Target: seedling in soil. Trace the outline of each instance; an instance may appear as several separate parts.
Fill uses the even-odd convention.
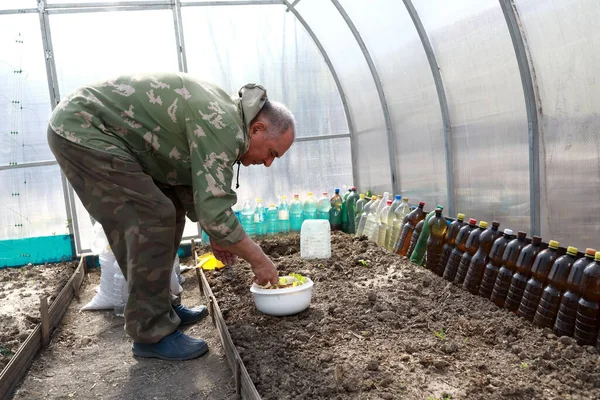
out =
[[[435,336],[439,338],[441,340],[445,340],[446,338],[446,333],[443,327],[438,331],[435,331],[433,332]]]
[[[468,343],[468,337],[466,337],[463,339],[463,343],[466,344]]]
[[[324,264],[320,263],[317,265],[317,268],[319,268],[323,269],[324,268]]]
[[[14,355],[14,353],[9,350],[9,349],[2,345],[0,345],[0,355],[1,355],[5,357]]]
[[[368,267],[370,265],[370,261],[368,260],[362,259],[357,260],[358,264],[364,267]]]
[[[528,368],[528,364],[524,362],[523,363],[522,361],[521,366],[523,369],[527,369]]]

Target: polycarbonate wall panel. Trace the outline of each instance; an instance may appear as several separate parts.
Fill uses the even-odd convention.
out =
[[[15,15],[0,15],[0,165],[21,164],[25,162],[45,161],[54,159],[46,141],[46,131],[50,107],[49,94],[38,14],[17,14]],[[0,181],[0,192],[4,183]]]
[[[377,7],[365,7],[365,2],[361,0],[343,0],[342,4],[360,32],[372,56],[383,85],[394,128],[396,149],[396,173],[399,178],[401,194],[410,199],[411,203],[426,202],[426,209],[432,209],[438,204],[447,206],[446,172],[443,130],[439,101],[430,68],[421,41],[403,2],[394,0],[377,1]]]
[[[367,64],[358,44],[347,25],[338,11],[332,3],[319,0],[303,0],[297,4],[296,8],[308,23],[322,43],[332,62],[347,96],[351,117],[354,124],[354,129],[356,152],[358,156],[355,167],[359,181],[359,190],[364,191],[371,189],[376,192],[390,191],[392,189],[388,151],[387,133],[381,105],[376,88]]]
[[[540,158],[545,165],[545,176],[541,176],[542,199],[541,216],[544,241],[559,240],[563,246],[573,245],[583,249],[587,247],[598,248],[600,227],[600,119],[600,82],[598,77],[600,62],[600,5],[599,1],[577,0],[564,0],[549,2],[516,0],[516,5],[522,20],[524,32],[530,49],[541,100],[540,143],[541,153]]]
[[[498,220],[504,228],[529,231],[529,193],[528,128],[524,98],[518,67],[512,42],[502,11],[497,0],[465,0],[448,2],[444,0],[413,1],[431,41],[445,86],[449,108],[454,156],[456,211],[464,213],[479,220]]]
[[[0,180],[3,188],[0,192],[0,240],[52,235],[57,234],[68,234],[67,221],[59,167],[55,165],[7,170],[0,171]]]
[[[51,14],[49,18],[61,98],[65,97],[77,87],[94,82],[108,79],[115,76],[128,73],[178,71],[178,64],[172,10],[152,10],[150,11],[104,12],[68,14]]]
[[[26,9],[37,8],[36,0],[0,0],[0,10],[7,10]]]
[[[297,120],[297,137],[311,137],[332,134],[348,134],[348,129],[340,97],[331,74],[313,41],[292,13],[286,13],[283,5],[268,6],[182,7],[182,14],[188,71],[200,79],[215,83],[231,94],[236,94],[241,87],[248,83],[261,83],[266,89],[270,99],[284,103],[294,114]],[[249,29],[248,21],[261,21],[255,28]]]
[[[245,199],[253,201],[258,197],[262,197],[265,207],[272,203],[277,204],[279,195],[286,195],[291,202],[293,194],[299,194],[302,201],[306,198],[307,192],[312,191],[316,200],[324,190],[331,196],[335,188],[340,188],[342,194],[352,185],[352,176],[350,148],[350,139],[344,138],[312,141],[296,142],[282,158],[276,159],[268,169],[262,166],[241,167],[239,180],[240,188],[236,190],[238,197],[238,207],[242,207]]]

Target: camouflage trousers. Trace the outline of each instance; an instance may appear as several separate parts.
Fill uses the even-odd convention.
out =
[[[186,209],[191,201],[191,186],[170,186],[157,183],[145,172],[133,156],[129,159],[114,156],[105,152],[88,149],[64,139],[49,129],[48,141],[61,169],[77,194],[88,213],[101,224],[107,236],[111,248],[128,283],[129,296],[125,309],[125,331],[135,342],[155,343],[176,330],[181,321],[171,306],[177,305],[177,297],[170,293],[170,278],[177,249],[181,240],[185,223]]]

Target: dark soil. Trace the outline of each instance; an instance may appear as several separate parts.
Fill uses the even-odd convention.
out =
[[[231,334],[252,379],[262,397],[266,399],[502,399],[600,399],[600,358],[596,349],[590,346],[581,347],[570,337],[557,338],[550,329],[541,329],[484,299],[473,295],[438,276],[366,241],[335,232],[332,237],[332,258],[328,260],[302,260],[299,254],[299,236],[293,235],[266,239],[260,244],[276,263],[281,275],[297,271],[315,281],[311,307],[298,315],[278,318],[264,315],[257,311],[249,289],[252,277],[249,265],[243,262],[232,268],[206,272]]]

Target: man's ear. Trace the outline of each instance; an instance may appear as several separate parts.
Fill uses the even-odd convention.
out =
[[[253,135],[258,133],[262,131],[263,133],[266,129],[266,125],[264,122],[260,121],[257,121],[253,123],[250,129],[250,134]]]

